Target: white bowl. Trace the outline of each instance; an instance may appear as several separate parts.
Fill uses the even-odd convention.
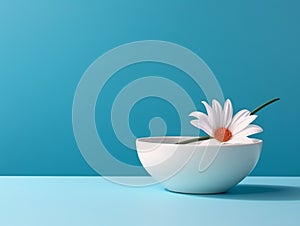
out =
[[[150,137],[146,138],[140,138],[136,140],[136,145],[139,158],[143,166],[152,177],[163,184],[168,190],[176,192],[187,193],[209,194],[216,193],[221,193],[225,192],[245,178],[255,167],[259,159],[262,146],[262,140],[252,139],[252,143],[244,144],[224,144],[220,145],[214,142],[209,141],[185,144],[176,144],[178,141],[192,138],[194,137]]]

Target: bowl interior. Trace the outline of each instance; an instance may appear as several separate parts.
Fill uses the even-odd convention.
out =
[[[201,145],[216,146],[220,146],[221,143],[217,142],[213,142],[213,140],[212,139],[208,140],[195,142],[184,144],[175,144],[178,142],[190,139],[196,138],[198,137],[192,136],[162,136],[158,137],[147,137],[139,138],[137,139],[137,143],[141,143],[165,144],[178,145],[183,146],[181,145],[197,146]],[[251,145],[255,144],[262,143],[262,140],[254,138],[250,138],[251,142],[249,143],[235,143],[237,144],[224,143],[221,145],[226,146],[236,146]]]

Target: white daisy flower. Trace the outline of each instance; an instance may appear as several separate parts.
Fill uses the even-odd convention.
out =
[[[249,136],[263,131],[262,127],[252,124],[251,124],[257,117],[257,115],[252,115],[250,111],[246,110],[242,110],[237,113],[233,116],[233,110],[231,102],[228,98],[224,105],[223,110],[220,103],[216,100],[212,100],[212,107],[204,101],[202,101],[207,111],[207,115],[201,112],[196,111],[191,113],[190,115],[198,119],[191,120],[191,124],[196,127],[202,130],[206,133],[211,137],[220,142],[233,143],[248,143],[252,141],[247,137]]]

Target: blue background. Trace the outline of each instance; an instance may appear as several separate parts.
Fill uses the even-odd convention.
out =
[[[264,131],[259,137],[265,140],[263,152],[259,163],[252,175],[300,175],[300,152],[298,143],[300,123],[298,118],[299,114],[300,28],[300,4],[297,0],[247,1],[76,1],[2,1],[0,6],[0,175],[92,175],[96,174],[85,162],[78,149],[72,132],[72,103],[77,84],[87,67],[98,57],[112,48],[125,43],[140,40],[154,39],[175,42],[190,49],[202,57],[215,74],[223,90],[224,96],[232,99],[235,110],[243,108],[253,109],[258,105],[274,97],[282,97],[280,102],[260,112],[256,123],[263,126]],[[168,134],[175,134],[179,131],[175,123],[178,117],[170,105],[160,99],[146,99],[132,110],[132,114],[139,114],[141,103],[145,106],[157,106],[153,113],[170,119],[175,126],[171,126]],[[173,68],[157,64],[144,64],[121,71],[136,70],[136,74],[143,72],[155,72],[166,77],[176,74],[180,77],[182,73]],[[190,87],[189,93],[195,100],[199,99],[198,110],[204,110],[200,103],[204,95],[189,81],[183,81],[184,86]],[[151,115],[140,118],[140,126],[131,122],[134,132],[138,135],[148,135],[145,123]],[[109,92],[98,100],[97,111],[109,101],[109,96],[114,95]],[[118,79],[116,74],[114,87],[120,87],[124,81]],[[133,158],[123,160],[137,164],[137,159]],[[100,126],[103,119],[95,118]],[[107,145],[111,142],[108,136]]]

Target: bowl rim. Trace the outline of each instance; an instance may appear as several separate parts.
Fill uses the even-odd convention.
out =
[[[235,143],[237,144],[224,143],[208,145],[199,145],[199,143],[193,142],[195,143],[182,144],[170,143],[152,142],[148,141],[151,139],[157,139],[172,138],[176,139],[177,138],[184,138],[191,139],[199,137],[197,136],[152,136],[148,137],[141,137],[136,139],[136,143],[140,143],[157,144],[169,146],[179,146],[184,147],[182,146],[187,146],[192,147],[190,146],[198,147],[202,146],[203,147],[214,147],[218,146],[229,147],[235,146],[233,147],[242,146],[249,146],[253,145],[262,144],[263,142],[263,140],[262,139],[252,138],[248,138],[250,139],[254,142],[252,143]]]

